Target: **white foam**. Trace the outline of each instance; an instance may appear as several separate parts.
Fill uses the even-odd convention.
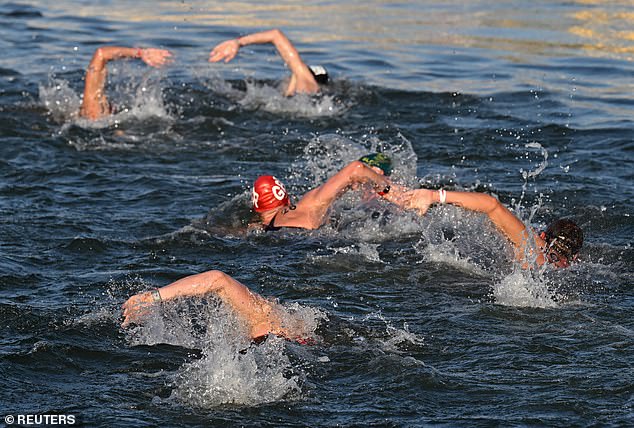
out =
[[[494,284],[492,293],[496,303],[506,306],[523,307],[552,308],[559,306],[556,300],[557,296],[548,289],[547,284],[542,275],[533,271],[524,269],[518,266],[512,273],[506,276],[498,283]]]
[[[343,135],[335,134],[326,134],[315,137],[308,142],[301,157],[291,165],[290,172],[291,178],[300,185],[304,185],[308,189],[322,184],[329,178],[351,162],[373,152],[382,152],[391,157],[393,169],[391,179],[406,185],[411,185],[415,183],[416,166],[417,158],[410,142],[398,132],[401,144],[385,143],[376,136],[371,134],[362,136],[358,141]]]
[[[214,299],[180,299],[164,303],[145,315],[142,325],[127,329],[127,340],[133,345],[150,345],[164,343],[202,350],[202,357],[185,364],[172,377],[171,382],[173,389],[170,399],[193,407],[212,407],[225,404],[235,404],[253,406],[265,403],[297,398],[301,396],[302,371],[292,364],[286,352],[286,340],[271,336],[262,344],[256,346],[251,344],[246,327],[231,311]],[[276,310],[286,322],[283,326],[292,330],[291,335],[306,338],[314,338],[314,332],[320,319],[326,318],[319,310],[297,304],[286,305],[276,305]]]
[[[115,126],[130,120],[142,121],[151,118],[168,119],[171,124],[173,120],[163,100],[162,93],[163,88],[160,82],[162,75],[158,70],[149,70],[139,76],[139,71],[132,67],[126,66],[109,68],[109,80],[114,80],[114,83],[107,85],[115,87],[108,90],[108,100],[115,108],[115,112],[97,120],[91,120],[79,117],[79,112],[83,95],[75,92],[68,81],[50,75],[48,83],[39,85],[39,96],[42,103],[49,111],[54,120],[63,124],[61,132],[64,132],[72,125],[90,129],[98,129]]]
[[[67,81],[60,79],[51,79],[47,85],[39,84],[39,97],[41,102],[49,111],[54,120],[60,122],[64,122],[76,117],[81,105],[81,99],[70,87]]]
[[[241,106],[250,109],[261,109],[268,112],[275,113],[282,113],[305,117],[323,117],[336,116],[340,114],[345,110],[345,106],[336,100],[334,96],[323,94],[318,96],[303,94],[297,94],[291,97],[284,96],[282,87],[275,87],[264,84],[247,81],[246,92],[238,101]]]
[[[224,96],[246,109],[251,110],[260,110],[277,114],[288,114],[300,117],[327,117],[340,115],[347,108],[344,104],[336,99],[335,96],[326,94],[310,95],[300,93],[290,97],[283,95],[287,82],[281,82],[277,87],[264,83],[256,82],[250,79],[246,79],[246,91],[237,90],[227,81],[223,80],[221,76],[215,71],[208,69],[195,72],[197,76],[205,87],[220,95]]]
[[[425,246],[421,245],[419,252],[423,255],[426,262],[441,263],[451,266],[454,269],[480,276],[487,274],[482,268],[468,256],[460,254],[458,247],[455,242],[446,240],[436,244],[429,244]]]
[[[170,399],[195,407],[213,407],[226,404],[251,406],[283,400],[289,400],[300,397],[302,373],[293,373],[293,367],[288,357],[284,352],[284,339],[269,337],[265,343],[249,348],[244,354],[240,354],[238,349],[228,343],[205,347],[203,357],[184,365],[172,379],[173,389]]]
[[[401,353],[401,347],[403,344],[408,345],[414,345],[419,346],[424,344],[424,340],[423,337],[410,331],[407,323],[403,323],[403,328],[396,327],[379,312],[377,313],[371,313],[364,317],[364,320],[377,319],[384,323],[387,336],[385,339],[379,341],[383,350],[387,352]]]

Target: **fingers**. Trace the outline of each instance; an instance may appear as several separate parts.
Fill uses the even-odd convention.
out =
[[[224,50],[226,51],[213,51],[210,53],[209,62],[218,62],[224,59],[224,62],[227,63],[233,59],[235,57],[236,53],[229,50]]]
[[[137,321],[141,316],[147,312],[147,310],[124,310],[123,314],[124,318],[124,320],[121,325],[124,328]]]
[[[147,64],[153,67],[160,67],[164,65],[173,61],[173,57],[172,53],[168,50],[163,49],[147,48],[142,51],[142,60]]]
[[[224,61],[226,63],[230,62],[237,55],[240,46],[237,40],[229,40],[219,44],[210,52],[208,62],[215,62]],[[173,62],[173,55],[169,50],[154,48],[145,48],[141,50],[141,59],[147,64],[153,67],[160,67],[166,64]]]
[[[402,196],[403,207],[417,212],[421,216],[425,215],[429,208],[432,202],[429,196],[431,194],[429,191],[422,189],[418,190],[412,190],[404,193]]]
[[[230,61],[236,56],[239,49],[239,44],[237,40],[228,40],[217,45],[210,53],[209,58],[209,62],[218,62],[222,60],[226,63]]]
[[[419,215],[425,215],[429,209],[432,203],[431,196],[431,191],[424,189],[419,189],[411,192],[411,199],[409,200],[409,204],[413,209],[417,211]]]
[[[132,321],[131,320],[129,316],[125,316],[124,319],[124,320],[121,325],[121,327],[125,328],[129,326]]]
[[[424,206],[416,209],[417,213],[421,216],[424,216],[428,210],[429,206]]]
[[[141,293],[131,297],[122,305],[124,320],[122,323],[122,327],[126,327],[137,320],[142,316],[148,312],[149,308],[152,304],[152,299],[149,293]]]

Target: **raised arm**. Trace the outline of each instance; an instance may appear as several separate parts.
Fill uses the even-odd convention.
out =
[[[98,119],[106,115],[110,114],[110,107],[105,92],[105,87],[107,72],[107,63],[112,60],[123,58],[139,58],[149,65],[155,67],[160,67],[171,59],[171,54],[168,50],[149,48],[136,48],[105,46],[97,49],[93,56],[86,72],[84,94],[80,111],[80,116],[93,120]]]
[[[250,291],[247,287],[223,272],[215,270],[185,277],[159,289],[138,294],[131,297],[123,304],[124,326],[136,321],[156,302],[170,300],[178,297],[197,296],[208,294],[214,294],[231,307],[249,326],[252,338],[260,337],[269,333],[284,335],[280,320],[275,314],[271,303],[257,294]]]
[[[310,94],[319,92],[319,86],[309,68],[303,61],[295,47],[282,31],[277,29],[270,30],[247,35],[239,38],[225,41],[219,44],[210,52],[209,62],[218,62],[224,60],[225,63],[231,61],[237,54],[240,47],[252,44],[257,44],[272,43],[292,73],[291,79],[286,91],[287,96],[293,95],[297,92]]]
[[[409,192],[410,199],[405,207],[416,209],[423,215],[433,203],[446,203],[458,206],[468,210],[485,213],[494,224],[512,243],[516,249],[516,253],[519,258],[523,258],[532,237],[538,245],[543,246],[543,240],[537,236],[529,232],[523,222],[513,214],[495,198],[486,194],[474,192],[468,192],[440,191],[424,189],[419,189]]]
[[[297,220],[302,219],[306,222],[301,226],[313,229],[321,226],[331,205],[347,190],[356,184],[369,183],[374,187],[378,194],[391,202],[402,205],[401,197],[405,189],[393,183],[387,178],[359,161],[353,161],[321,185],[305,194],[297,204],[296,209],[287,213],[284,218],[288,220]],[[286,222],[282,221],[275,223],[283,227]]]

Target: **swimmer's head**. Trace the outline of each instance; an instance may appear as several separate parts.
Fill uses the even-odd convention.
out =
[[[385,176],[390,176],[392,172],[392,162],[390,157],[384,154],[379,152],[380,153],[372,153],[362,157],[358,160],[369,166],[378,168],[382,171]]]
[[[273,176],[267,175],[259,177],[255,182],[252,191],[252,197],[253,209],[257,212],[265,212],[277,208],[290,205],[290,201],[284,185],[279,180]]]
[[[542,232],[541,237],[546,241],[545,254],[546,260],[558,267],[567,267],[571,262],[575,260],[583,244],[583,232],[577,224],[568,219],[558,219],[549,225],[545,232]]]
[[[308,67],[313,76],[318,84],[327,84],[329,81],[329,76],[326,69],[322,66],[320,65],[312,65]]]

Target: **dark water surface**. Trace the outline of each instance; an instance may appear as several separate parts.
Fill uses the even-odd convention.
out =
[[[258,2],[101,1],[8,2],[0,6],[0,240],[0,415],[68,414],[87,426],[626,426],[634,424],[633,269],[634,47],[632,2],[416,2],[360,1],[262,4]],[[564,271],[524,272],[510,261],[510,251],[486,219],[451,207],[434,207],[424,219],[383,205],[362,205],[357,194],[347,195],[332,211],[337,221],[313,232],[248,233],[250,184],[259,174],[274,173],[298,196],[352,160],[379,148],[396,159],[395,178],[407,184],[493,192],[537,230],[559,215],[573,218],[584,228],[587,239],[578,264]],[[306,347],[274,338],[240,355],[245,344],[238,321],[212,298],[168,303],[150,315],[145,326],[124,332],[119,307],[129,295],[211,268],[225,271],[261,294],[276,298],[317,330],[318,344]],[[320,98],[282,98],[279,88],[287,72],[271,46],[249,46],[229,65],[206,63],[210,47],[226,38],[272,27],[283,27],[308,62],[326,65],[334,81]],[[167,47],[175,52],[176,63],[158,72],[133,61],[112,62],[108,92],[120,113],[95,124],[76,119],[86,66],[95,47],[105,44]]]

